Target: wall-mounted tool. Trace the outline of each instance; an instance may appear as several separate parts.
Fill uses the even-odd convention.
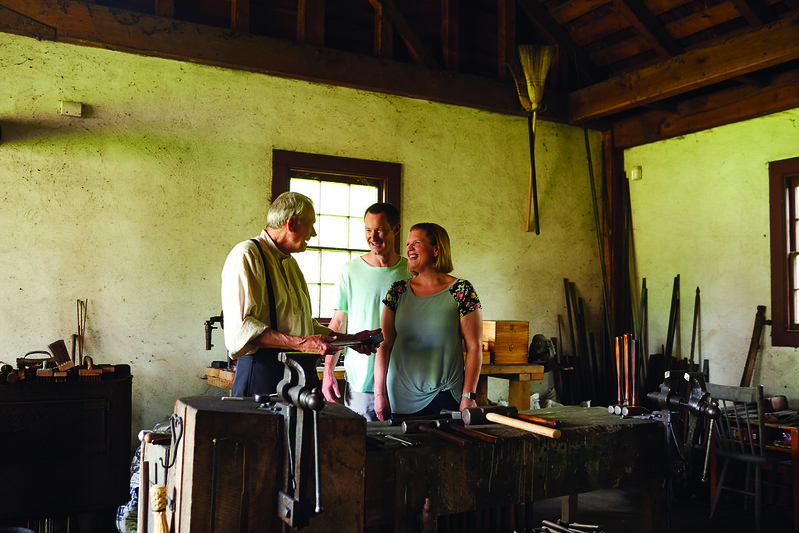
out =
[[[219,315],[210,317],[205,323],[205,330],[206,350],[210,350],[213,346],[212,341],[212,331],[217,328],[213,325],[218,322],[223,329],[224,327],[224,321],[222,313]]]

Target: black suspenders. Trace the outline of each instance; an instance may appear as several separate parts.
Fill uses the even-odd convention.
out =
[[[262,258],[265,274],[267,288],[269,301],[270,321],[270,327],[277,332],[277,324],[276,307],[274,293],[268,268],[267,260],[261,247],[257,240],[254,238],[250,240],[255,244],[259,251]]]

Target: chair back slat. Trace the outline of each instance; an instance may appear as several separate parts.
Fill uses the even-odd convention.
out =
[[[714,425],[714,433],[718,453],[722,454],[735,453],[766,456],[766,447],[760,444],[765,443],[763,400],[763,387],[738,387],[726,386],[709,383],[705,386],[712,399],[717,401],[721,412],[720,418]]]

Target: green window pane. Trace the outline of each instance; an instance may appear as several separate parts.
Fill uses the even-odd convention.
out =
[[[323,284],[320,289],[320,315],[317,316],[332,317],[337,303],[337,299],[335,285]]]
[[[297,178],[291,178],[290,182],[289,191],[301,193],[310,198],[314,205],[317,211],[320,204],[321,192],[320,193],[321,186],[319,180],[312,180]]]
[[[320,285],[316,284],[308,283],[308,289],[311,301],[312,309],[312,315],[315,317],[323,316],[319,314],[320,306]]]
[[[361,218],[351,218],[349,225],[349,245],[350,249],[368,251],[368,245],[366,240],[363,219]]]
[[[355,217],[363,217],[366,209],[371,205],[378,201],[378,190],[376,186],[352,185],[350,188],[350,204],[349,215]]]
[[[335,284],[338,280],[341,267],[350,259],[350,252],[328,251],[323,251],[321,254],[321,275],[319,279],[323,283]]]
[[[320,279],[320,272],[321,254],[319,250],[306,250],[304,253],[293,254],[308,284],[314,283],[318,283]]]
[[[337,215],[346,216],[349,212],[349,184],[343,183],[321,181],[321,201],[318,208],[318,213],[324,215]]]
[[[339,216],[322,215],[318,217],[317,227],[318,239],[318,246],[324,247],[341,248],[349,248],[349,239],[348,218]]]

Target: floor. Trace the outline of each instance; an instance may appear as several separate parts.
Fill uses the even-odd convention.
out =
[[[751,507],[744,509],[743,496],[727,493],[721,502],[715,519],[709,519],[710,507],[706,490],[700,487],[699,493],[675,498],[669,525],[664,503],[661,525],[661,533],[706,533],[710,532],[739,533],[755,531],[754,509]],[[641,533],[641,516],[640,493],[635,490],[614,489],[579,495],[578,512],[577,523],[601,525],[605,533]],[[791,506],[786,503],[776,505],[764,506],[762,531],[770,533],[789,533],[793,531]],[[561,499],[535,502],[533,512],[536,527],[541,520],[556,522],[560,515]]]

